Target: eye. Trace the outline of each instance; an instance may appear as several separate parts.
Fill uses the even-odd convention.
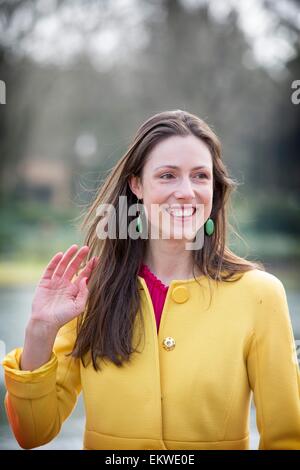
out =
[[[160,179],[164,179],[166,180],[174,178],[174,175],[170,173],[166,173],[162,175],[161,174]],[[195,177],[198,179],[204,179],[202,178],[208,179],[208,175],[205,173],[199,173],[194,176]]]
[[[201,176],[202,176],[207,179],[208,177],[206,173],[199,173],[195,175],[196,177]]]
[[[167,177],[170,176],[172,179],[173,175],[171,173],[167,173],[160,176],[161,179],[171,179]],[[168,178],[165,178],[166,177]]]

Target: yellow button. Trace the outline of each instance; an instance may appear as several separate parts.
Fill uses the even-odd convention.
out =
[[[172,292],[172,297],[175,302],[179,303],[183,303],[187,301],[189,297],[189,293],[187,288],[184,286],[178,286],[174,288]]]
[[[163,341],[163,347],[168,351],[173,350],[175,348],[175,344],[176,344],[174,339],[171,337],[166,337]]]

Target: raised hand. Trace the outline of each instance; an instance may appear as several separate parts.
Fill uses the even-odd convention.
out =
[[[38,284],[33,298],[31,320],[37,323],[48,325],[57,330],[65,324],[82,313],[86,304],[89,292],[87,286],[88,279],[97,263],[97,258],[93,257],[84,267],[77,278],[73,279],[81,264],[87,256],[89,250],[89,246],[84,246],[78,250],[78,245],[73,245],[64,253],[57,253],[51,260],[47,266]]]

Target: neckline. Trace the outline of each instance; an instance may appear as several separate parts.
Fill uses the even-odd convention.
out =
[[[166,285],[158,278],[156,276],[149,268],[146,264],[142,263],[141,270],[145,270],[149,276],[153,281],[157,282],[159,286],[165,288],[163,289],[167,289],[174,283],[189,283],[199,281],[203,279],[203,278],[207,278],[207,276],[203,274],[192,278],[186,279],[174,279],[170,281],[169,285]],[[138,278],[145,280],[142,276],[138,274]]]
[[[141,272],[145,272],[149,279],[158,286],[164,289],[168,289],[169,287],[169,285],[164,284],[149,268],[146,264],[143,263],[142,266]]]

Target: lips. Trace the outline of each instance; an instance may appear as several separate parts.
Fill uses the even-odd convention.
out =
[[[176,206],[178,207],[170,207],[165,210],[171,215],[171,216],[181,218],[189,217],[193,216],[196,211],[196,208],[192,206],[187,207],[189,206],[180,207]]]

